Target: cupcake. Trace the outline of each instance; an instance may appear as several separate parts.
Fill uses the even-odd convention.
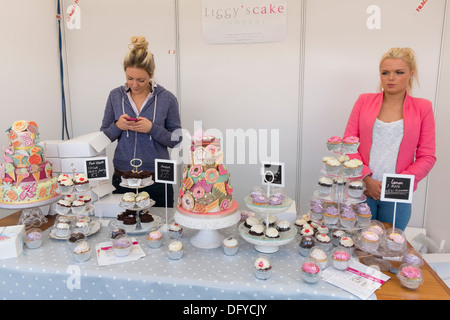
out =
[[[117,238],[117,237],[122,235],[126,235],[126,231],[125,229],[120,227],[116,227],[111,230],[111,237],[109,238],[113,239]]]
[[[371,251],[375,251],[377,250],[380,243],[380,238],[378,234],[374,232],[365,230],[367,231],[361,231],[361,245],[364,250]]]
[[[339,197],[342,196],[346,186],[347,182],[346,178],[342,177],[334,177],[333,179],[333,183],[336,195]]]
[[[349,254],[353,254],[353,253],[355,246],[354,242],[352,238],[347,236],[343,236],[339,241],[338,247],[342,247],[348,250]]]
[[[153,216],[149,213],[145,212],[147,213],[139,213],[139,216],[141,223],[142,228],[147,229],[149,229],[154,220]]]
[[[304,227],[303,227],[300,233],[303,236],[314,236],[314,229],[310,226],[306,226]]]
[[[297,228],[298,232],[299,234],[303,228],[306,224],[308,224],[306,220],[302,218],[298,219],[296,219],[294,223],[294,226]]]
[[[345,163],[345,162],[350,160],[350,157],[349,156],[345,154],[342,154],[337,157],[337,158],[339,162],[344,163]]]
[[[360,180],[357,180],[350,182],[347,189],[348,195],[353,198],[360,198],[363,194],[365,188],[363,182]]]
[[[238,248],[239,248],[237,239],[233,237],[227,237],[229,238],[225,238],[222,243],[223,250],[225,255],[231,256],[236,254],[238,252]]]
[[[149,206],[150,204],[150,197],[148,193],[144,191],[139,193],[138,193],[135,200],[136,205],[140,208],[144,208]]]
[[[167,249],[167,254],[170,259],[175,260],[182,258],[184,251],[182,243],[179,241],[172,241],[169,245]]]
[[[271,275],[272,267],[269,260],[263,257],[258,257],[255,262],[254,265],[255,274],[256,278],[263,280],[267,280],[270,276]]]
[[[160,231],[156,230],[157,231],[152,231],[148,233],[146,239],[147,245],[151,248],[158,248],[161,246],[162,242],[163,235],[162,234]]]
[[[62,222],[58,222],[55,226],[55,235],[60,238],[68,238],[70,234],[70,225],[67,223]]]
[[[267,216],[263,218],[263,225],[267,227],[273,227],[275,225],[276,221],[276,217],[273,215],[267,215]]]
[[[359,140],[359,138],[354,136],[350,136],[348,137],[344,137],[342,143],[342,153],[347,154],[353,154],[358,152],[358,148],[360,143]]]
[[[330,250],[332,245],[331,240],[331,239],[327,234],[319,233],[316,236],[316,241],[317,239],[316,245],[321,248],[322,248],[326,251],[328,251]]]
[[[309,255],[311,248],[315,246],[315,242],[314,237],[310,236],[302,236],[299,245],[299,252],[302,256],[306,257]]]
[[[90,195],[80,195],[78,198],[78,200],[83,201],[87,206],[91,201],[92,200]]]
[[[325,164],[325,169],[328,174],[334,175],[338,175],[340,172],[342,164],[335,158],[330,158],[332,159],[328,159]]]
[[[148,171],[143,170],[141,173],[141,177],[142,179],[141,184],[142,186],[146,186],[150,185],[153,181],[153,179],[151,173]]]
[[[356,163],[357,167],[355,170],[354,175],[357,176],[361,175],[363,168],[363,162],[361,160],[357,159],[352,159],[352,161],[354,161]]]
[[[142,180],[142,175],[138,172],[131,170],[127,171],[126,170],[122,176],[122,183],[131,187],[137,187],[141,186]]]
[[[91,253],[91,249],[89,243],[85,240],[77,240],[74,245],[73,253],[74,259],[78,262],[84,262],[90,259]]]
[[[356,212],[357,216],[357,224],[361,226],[367,225],[370,221],[372,216],[370,207],[369,206],[367,203],[361,203],[357,204]]]
[[[85,235],[89,235],[88,234],[90,230],[90,227],[87,221],[80,219],[82,220],[78,220],[75,224],[74,230],[77,231],[84,233]]]
[[[331,239],[332,243],[334,246],[338,246],[339,242],[344,235],[345,237],[345,231],[339,229],[332,231]]]
[[[259,219],[258,219],[254,217],[249,217],[245,220],[244,225],[245,227],[250,229],[253,225],[255,225],[260,224]]]
[[[310,204],[311,208],[310,210],[311,214],[311,217],[316,220],[321,220],[323,217],[324,207],[323,209],[322,201],[317,199],[318,200],[311,200]]]
[[[76,200],[72,202],[72,212],[75,214],[80,214],[84,212],[85,210],[85,206],[86,206],[84,201],[78,200]]]
[[[338,209],[334,206],[329,206],[329,207],[325,209],[324,216],[324,220],[325,224],[333,225],[337,224],[337,223],[339,219],[339,213]]]
[[[42,232],[41,230],[36,228],[33,228],[26,231],[25,240],[26,246],[30,249],[35,249],[40,247],[42,243]]]
[[[408,264],[402,264],[399,268],[397,273],[397,277],[399,278],[402,285],[407,288],[412,289],[417,289],[422,282],[423,282],[423,278],[421,270],[416,266]]]
[[[127,209],[131,209],[135,207],[136,194],[135,196],[135,194],[131,192],[126,192],[128,193],[123,194],[122,199],[122,206]]]
[[[59,193],[63,194],[70,193],[73,191],[74,183],[73,185],[73,180],[70,178],[64,178],[59,181],[57,181],[59,192]]]
[[[352,205],[351,204],[347,204],[343,203],[341,209],[341,213],[339,217],[340,223],[342,227],[347,228],[352,228],[355,226],[356,222],[356,213]]]
[[[136,216],[135,214],[129,214],[123,217],[123,221],[122,223],[123,227],[127,233],[130,232],[134,232],[132,231],[136,230],[137,221]]]
[[[256,236],[262,236],[264,233],[264,229],[263,225],[255,225],[251,227],[249,231],[249,235]]]
[[[263,206],[268,204],[268,200],[266,196],[262,195],[260,195],[252,197],[252,202],[254,205]]]
[[[182,226],[176,223],[172,223],[169,227],[168,229],[169,233],[172,238],[181,238],[183,233],[183,229]]]
[[[335,249],[334,249],[331,256],[333,263],[333,267],[339,270],[346,270],[348,267],[349,261],[351,257],[351,255],[345,249],[337,248]]]
[[[283,204],[284,200],[285,199],[279,196],[273,195],[269,198],[269,205],[274,206],[279,206]]]
[[[86,235],[82,232],[80,231],[74,230],[70,235],[68,239],[68,242],[71,243],[75,243],[76,241],[86,239]]]
[[[320,278],[320,268],[318,264],[313,260],[307,259],[302,265],[301,271],[302,277],[302,278],[305,282],[312,283],[316,283]]]
[[[121,257],[123,257],[129,255],[131,250],[132,244],[132,243],[131,239],[124,235],[121,235],[112,240],[112,244],[113,250],[116,256]]]
[[[400,252],[406,249],[406,245],[407,245],[405,237],[400,229],[394,228],[393,230],[392,228],[386,231],[386,243],[388,248],[393,251],[398,251]]]
[[[329,232],[329,228],[323,225],[317,224],[317,227],[315,224],[314,227],[315,229],[317,234],[328,234]],[[313,222],[312,223],[313,225]]]
[[[380,237],[381,239],[385,234],[385,228],[383,224],[379,221],[375,220],[371,220],[367,228],[367,230],[377,233]]]
[[[61,199],[56,203],[56,212],[59,214],[63,214],[61,215],[68,214],[71,210],[72,204],[73,203],[67,200]]]
[[[357,162],[352,160],[347,160],[349,161],[345,161],[342,166],[342,173],[347,176],[353,176],[355,175],[358,168],[358,164]]]
[[[77,200],[76,196],[72,194],[67,194],[69,195],[65,195],[63,199],[64,200],[65,200],[71,203],[76,200]]]
[[[326,195],[330,194],[333,187],[333,181],[331,178],[327,177],[320,177],[318,181],[318,189],[321,194]]]
[[[275,239],[280,238],[280,237],[279,233],[277,229],[273,227],[270,227],[266,229],[265,233],[265,237],[268,239]]]
[[[327,149],[332,152],[341,152],[342,144],[342,138],[337,136],[333,136],[327,139]]]
[[[89,186],[90,186],[89,180],[86,175],[82,174],[78,173],[80,174],[75,174],[74,181],[74,185],[77,192],[84,192],[89,190]]]
[[[404,254],[402,260],[403,263],[407,263],[414,266],[419,267],[423,265],[423,259],[420,253],[417,252],[414,248],[410,248]]]
[[[328,259],[326,252],[322,249],[317,247],[313,247],[310,251],[309,256],[309,258],[313,260],[316,264],[317,263],[321,270],[326,268]]]
[[[285,220],[281,220],[276,223],[276,229],[280,232],[286,232],[290,230],[291,228],[291,223],[289,221]]]

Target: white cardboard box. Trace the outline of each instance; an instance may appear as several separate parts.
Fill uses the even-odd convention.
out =
[[[54,173],[58,173],[62,172],[61,169],[61,162],[60,158],[51,158],[47,157],[46,160],[52,163],[52,172]]]
[[[124,194],[110,194],[101,198],[94,203],[95,216],[100,217],[104,217],[102,218],[109,217],[116,218],[119,213],[126,210],[119,205]]]
[[[4,259],[15,258],[22,254],[23,250],[23,241],[25,234],[25,225],[16,225],[12,226],[0,227],[0,259]]]
[[[46,158],[59,158],[59,152],[58,145],[64,142],[64,140],[46,140],[41,142],[38,144],[45,147],[45,154]]]
[[[107,153],[105,149],[111,142],[107,136],[102,132],[95,132],[92,133],[73,138],[69,140],[64,141],[58,145],[59,157],[64,158],[75,158],[103,156]]]

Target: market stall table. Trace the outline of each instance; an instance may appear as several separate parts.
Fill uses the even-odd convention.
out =
[[[294,241],[270,256],[273,266],[272,276],[267,280],[258,280],[253,273],[253,262],[261,253],[257,252],[251,244],[239,238],[235,225],[222,231],[225,236],[232,235],[237,237],[240,245],[238,255],[226,257],[221,248],[209,249],[200,249],[190,245],[189,238],[195,234],[194,230],[185,229],[181,240],[186,250],[181,260],[170,260],[166,254],[166,247],[171,239],[165,238],[162,247],[155,249],[149,248],[145,242],[145,235],[135,236],[147,256],[136,261],[99,267],[95,255],[89,261],[82,263],[75,263],[67,242],[46,237],[40,249],[30,250],[24,247],[24,253],[19,257],[0,261],[0,299],[147,299],[151,300],[160,299],[191,300],[202,299],[235,300],[308,299],[358,299],[357,297],[322,280],[315,284],[307,284],[301,279],[300,268],[303,258],[298,252],[298,241]],[[401,288],[395,276],[388,274],[392,277],[370,298],[377,299],[445,299],[450,297],[448,289],[429,266],[425,264],[424,269],[425,283],[418,290],[412,291]],[[99,232],[89,237],[92,245],[109,240],[109,228],[103,227]],[[0,226],[17,224],[18,215],[14,214],[0,220]],[[151,213],[164,216],[165,209],[153,208]],[[50,216],[47,225],[41,228],[51,227],[54,217]],[[43,233],[48,236],[49,228]]]

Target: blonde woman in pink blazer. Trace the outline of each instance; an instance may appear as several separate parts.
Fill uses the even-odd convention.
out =
[[[382,56],[379,67],[380,79],[379,93],[365,94],[360,95],[353,108],[347,124],[344,136],[357,136],[360,140],[360,145],[357,153],[350,156],[362,160],[364,167],[362,175],[366,188],[367,203],[372,211],[372,219],[387,222],[392,222],[393,218],[394,203],[380,201],[382,173],[410,174],[415,176],[414,191],[417,187],[417,183],[428,174],[436,162],[435,151],[435,121],[431,102],[425,99],[412,97],[407,93],[411,91],[413,82],[417,79],[417,71],[414,53],[410,48],[391,48]],[[404,230],[409,222],[411,214],[411,204],[398,203],[396,211],[396,227]]]

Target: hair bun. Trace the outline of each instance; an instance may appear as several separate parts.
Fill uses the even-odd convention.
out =
[[[134,36],[132,37],[131,38],[131,42],[129,46],[129,49],[132,50],[138,50],[142,49],[147,50],[148,48],[149,43],[146,40],[144,36]]]

